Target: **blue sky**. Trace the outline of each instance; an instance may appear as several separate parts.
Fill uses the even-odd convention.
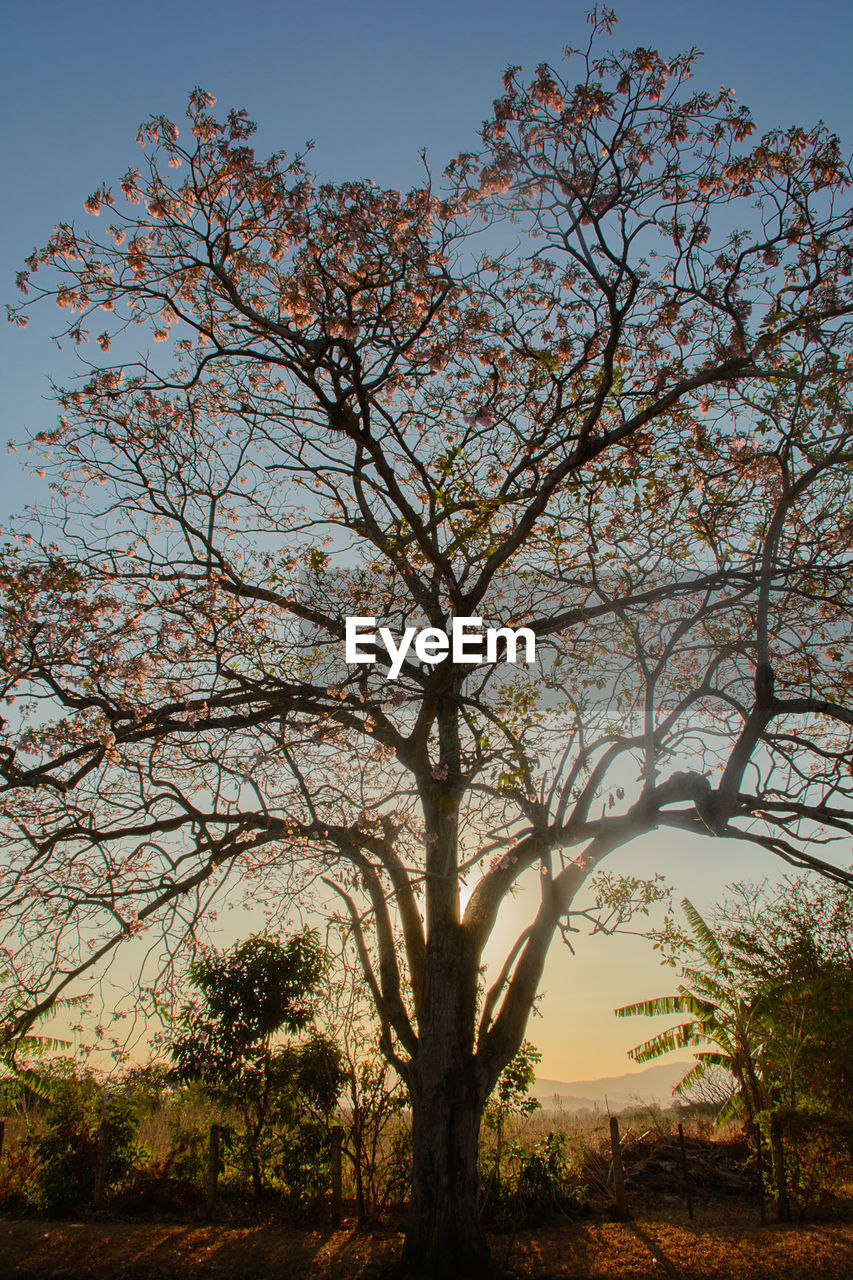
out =
[[[188,90],[200,83],[226,105],[244,106],[260,124],[259,149],[297,149],[310,137],[316,144],[312,165],[325,177],[370,177],[382,184],[405,185],[417,179],[419,150],[426,147],[435,171],[468,146],[500,88],[500,73],[511,62],[532,69],[539,61],[558,59],[564,44],[585,42],[587,0],[434,0],[429,5],[383,0],[304,2],[154,0],[147,4],[5,0],[1,73],[3,118],[2,301],[15,300],[14,275],[33,246],[46,238],[55,222],[82,215],[82,202],[101,180],[114,181],[139,155],[134,139],[137,125],[150,111],[181,118]],[[717,0],[712,4],[656,0],[623,0],[613,44],[651,45],[671,54],[695,45],[706,52],[696,76],[697,87],[729,85],[752,110],[760,128],[825,120],[848,144],[853,136],[849,63],[853,42],[853,5],[839,0],[813,0],[808,6],[781,0]],[[533,1024],[532,1037],[544,1050],[543,1075],[569,1078],[625,1069],[624,1048],[642,1037],[648,1028],[617,1022],[608,1014],[613,1005],[656,993],[671,981],[637,940],[597,941],[580,944],[576,961],[557,950],[549,966],[543,1021]],[[2,442],[52,421],[46,377],[67,377],[72,361],[49,342],[57,313],[46,310],[23,333],[2,325]],[[709,904],[727,881],[778,870],[720,841],[689,852],[657,839],[619,855],[619,868],[646,874],[665,868],[681,891]],[[12,456],[0,476],[0,517],[40,495],[34,478],[23,479]]]

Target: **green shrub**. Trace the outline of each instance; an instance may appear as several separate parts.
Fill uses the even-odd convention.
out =
[[[510,1148],[501,1181],[491,1186],[491,1197],[486,1203],[486,1211],[491,1227],[504,1230],[541,1225],[558,1213],[576,1214],[585,1210],[588,1200],[587,1189],[573,1181],[568,1146],[568,1136],[563,1130],[549,1132],[531,1147],[515,1142]]]
[[[168,1119],[169,1151],[163,1163],[164,1169],[180,1181],[202,1185],[206,1176],[209,1135],[209,1125],[190,1114],[185,1114],[181,1107]]]
[[[842,1182],[853,1142],[853,1122],[846,1113],[815,1106],[798,1108],[780,1107],[761,1113],[757,1116],[766,1150],[765,1187],[774,1199],[779,1191],[775,1181],[775,1171],[769,1156],[771,1115],[776,1118],[782,1143],[786,1189],[791,1208],[801,1215],[814,1215],[833,1200],[833,1193]]]
[[[520,1159],[515,1180],[515,1197],[526,1220],[531,1224],[546,1220],[566,1197],[568,1166],[568,1139],[565,1131],[550,1131],[536,1144],[524,1152]]]
[[[32,1210],[35,1196],[34,1191],[36,1183],[37,1167],[34,1151],[24,1142],[19,1142],[12,1145],[7,1145],[0,1160],[0,1213],[23,1213]]]
[[[311,1121],[307,1121],[290,1129],[284,1137],[275,1171],[283,1184],[289,1205],[299,1216],[308,1216],[326,1196],[330,1186],[330,1163],[331,1145],[328,1132],[321,1124]]]
[[[52,1215],[60,1215],[91,1202],[94,1194],[99,1147],[99,1131],[102,1125],[105,1147],[104,1190],[114,1187],[143,1156],[138,1143],[139,1117],[135,1104],[125,1096],[100,1093],[91,1078],[70,1078],[57,1083],[47,1104],[44,1131],[31,1137],[28,1141],[35,1155],[34,1199],[37,1207]]]

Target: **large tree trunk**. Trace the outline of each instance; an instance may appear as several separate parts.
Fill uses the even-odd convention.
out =
[[[483,1102],[473,1084],[471,1070],[448,1071],[443,1081],[415,1084],[412,1090],[413,1148],[412,1186],[406,1242],[399,1274],[407,1280],[491,1280],[500,1274],[490,1256],[478,1209],[477,1153]]]
[[[474,1051],[480,954],[475,937],[461,924],[458,873],[458,793],[425,779],[422,794],[427,828],[433,833],[428,848],[426,891],[427,936],[417,1020],[417,1046],[406,1072],[412,1110],[413,1160],[409,1215],[403,1258],[395,1273],[403,1280],[495,1280],[502,1273],[491,1258],[479,1215],[477,1165],[479,1134],[484,1105],[502,1064],[478,1059]],[[442,764],[453,773],[458,766],[458,703],[453,696],[442,708],[438,716]],[[458,678],[455,694],[462,688]]]
[[[494,1079],[473,1052],[478,968],[477,957],[450,910],[451,920],[436,928],[429,942],[425,980],[420,1010],[418,1050],[409,1067],[408,1082],[412,1111],[413,1160],[409,1216],[405,1248],[399,1274],[407,1280],[492,1280],[501,1273],[491,1259],[479,1215],[477,1165],[479,1134],[484,1105]]]

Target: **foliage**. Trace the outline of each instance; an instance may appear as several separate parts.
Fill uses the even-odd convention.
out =
[[[570,1156],[568,1135],[563,1130],[550,1130],[535,1142],[513,1141],[508,1153],[505,1175],[495,1187],[485,1207],[489,1222],[499,1229],[527,1228],[541,1225],[557,1215],[577,1215],[585,1210],[588,1199],[586,1187],[579,1181]]]
[[[485,1202],[494,1194],[500,1200],[502,1191],[505,1132],[508,1120],[530,1116],[542,1104],[528,1092],[535,1082],[536,1066],[542,1054],[526,1039],[519,1050],[502,1071],[484,1109],[483,1123],[486,1133],[491,1133],[493,1141],[484,1158],[481,1148],[481,1178]]]
[[[290,1126],[278,1149],[275,1170],[286,1189],[289,1206],[303,1217],[316,1213],[318,1205],[326,1203],[329,1194],[331,1145],[328,1127],[315,1121],[303,1120]]]
[[[35,1100],[48,1098],[50,1089],[50,1064],[62,1060],[62,1053],[71,1047],[67,1040],[34,1032],[32,1028],[37,1019],[32,1021],[27,1033],[16,1029],[21,1010],[11,1003],[0,1014],[0,1116],[8,1111],[26,1110]],[[84,1002],[83,997],[67,997],[52,1003],[51,1013],[79,1008]],[[0,983],[9,978],[8,974],[4,973],[0,975]]]
[[[138,1144],[139,1114],[132,1101],[121,1095],[106,1093],[98,1089],[91,1078],[69,1077],[54,1086],[46,1107],[44,1132],[33,1134],[29,1141],[37,1162],[34,1197],[38,1205],[51,1215],[63,1214],[91,1202],[94,1193],[100,1141],[105,1145],[104,1188],[114,1187],[141,1158]]]
[[[390,1073],[387,1062],[374,1050],[349,1063],[347,1073],[344,1150],[351,1160],[354,1172],[357,1216],[362,1223],[371,1215],[380,1213],[387,1205],[399,1203],[407,1197],[411,1149],[409,1130],[402,1116],[407,1100],[402,1082]]]
[[[180,1158],[167,1157],[161,1160],[146,1161],[133,1167],[122,1180],[120,1190],[114,1201],[115,1209],[121,1213],[153,1213],[197,1217],[205,1201],[204,1179],[200,1177],[189,1176],[182,1170]]]
[[[174,1041],[172,1051],[179,1073],[190,1079],[201,1075],[194,1051],[204,1055],[204,1075],[206,1080],[230,1079],[233,1059],[238,1059],[249,1046],[268,1041],[273,1034],[284,1029],[291,1034],[304,1029],[311,1017],[313,996],[326,968],[326,958],[315,931],[306,931],[283,944],[268,936],[251,937],[225,953],[209,952],[191,963],[187,977],[191,986],[202,994],[203,1014],[189,1008],[182,1017],[196,1035]]]
[[[503,1227],[535,1226],[547,1221],[557,1212],[577,1212],[585,1203],[585,1191],[571,1177],[568,1137],[563,1130],[550,1130],[535,1142],[525,1141],[517,1126],[542,1106],[529,1092],[535,1081],[536,1067],[542,1054],[527,1040],[503,1070],[484,1110],[484,1131],[492,1140],[481,1145],[482,1207],[490,1222]],[[508,1134],[514,1139],[507,1145]]]
[[[168,1119],[169,1150],[164,1162],[164,1173],[181,1181],[203,1186],[206,1172],[209,1134],[209,1125],[181,1106],[179,1098]]]
[[[853,918],[853,893],[848,887],[805,877],[785,879],[777,888],[737,884],[715,912],[716,928],[712,929],[686,899],[683,903],[689,931],[671,925],[653,936],[668,960],[682,964],[678,994],[617,1009],[617,1016],[690,1012],[691,1020],[660,1034],[631,1052],[640,1062],[677,1048],[709,1042],[714,1051],[696,1053],[697,1063],[679,1087],[686,1089],[712,1065],[725,1066],[736,1076],[749,1109],[756,1112],[773,1105],[795,1108],[799,1102],[853,1114],[853,1049],[853,952],[850,941]]]
[[[515,1055],[502,1071],[484,1109],[484,1121],[488,1127],[495,1129],[509,1116],[525,1116],[540,1108],[541,1103],[529,1093],[536,1079],[536,1066],[541,1059],[541,1053],[526,1039]]]
[[[12,1146],[8,1140],[4,1143],[3,1157],[0,1163],[0,1211],[7,1214],[25,1213],[32,1210],[38,1198],[37,1179],[39,1168],[34,1152],[25,1142],[18,1142]]]
[[[759,1116],[758,1121],[765,1140],[769,1140],[771,1123],[775,1120],[782,1138],[785,1156],[785,1190],[800,1210],[814,1213],[838,1195],[846,1175],[853,1147],[853,1119],[851,1113],[808,1104],[795,1107],[777,1106]],[[772,1170],[771,1190],[778,1196],[779,1187],[775,1182],[776,1171]]]
[[[688,899],[682,899],[682,906],[688,922],[689,934],[680,936],[679,942],[682,955],[681,978],[676,994],[638,1002],[615,1010],[616,1016],[688,1014],[688,1019],[658,1034],[629,1052],[636,1062],[645,1062],[681,1048],[694,1047],[694,1064],[676,1085],[676,1092],[686,1093],[714,1068],[723,1067],[736,1079],[747,1115],[752,1116],[765,1106],[767,1097],[761,1077],[759,1062],[768,1034],[766,1023],[761,1017],[762,1005],[755,993],[743,989],[740,976],[722,942]],[[729,1109],[724,1105],[718,1118],[724,1119]]]
[[[127,1095],[133,1097],[143,1115],[154,1114],[159,1111],[169,1097],[175,1086],[174,1070],[165,1062],[153,1059],[141,1064],[128,1064],[122,1074],[122,1088]]]
[[[521,1203],[527,1223],[531,1225],[547,1220],[559,1209],[565,1210],[568,1205],[578,1209],[584,1202],[583,1192],[578,1187],[571,1190],[567,1187],[568,1161],[568,1139],[564,1131],[551,1131],[520,1157],[516,1182],[516,1193]]]
[[[207,1096],[240,1112],[244,1126],[233,1151],[250,1173],[256,1195],[262,1192],[265,1167],[275,1159],[298,1198],[315,1189],[306,1182],[308,1168],[320,1169],[322,1160],[306,1160],[297,1152],[312,1149],[317,1158],[323,1145],[319,1135],[328,1121],[344,1082],[339,1052],[330,1041],[315,1033],[301,1045],[275,1043],[281,1031],[298,1032],[308,1026],[328,959],[315,933],[306,929],[283,943],[266,936],[252,937],[224,953],[211,952],[190,964],[188,984],[200,993],[201,1002],[184,1007],[168,1047],[180,1080],[200,1082]]]
[[[389,1206],[403,1203],[409,1194],[411,1150],[410,1125],[403,1113],[408,1101],[404,1083],[389,1065],[379,1049],[374,1005],[364,986],[364,976],[353,947],[353,925],[337,917],[325,937],[333,959],[323,1003],[323,1027],[341,1051],[341,1065],[347,1077],[341,1107],[336,1119],[344,1131],[342,1150],[352,1169],[357,1217],[360,1225]]]
[[[850,946],[853,894],[848,887],[805,878],[787,879],[772,891],[763,886],[737,885],[716,912],[717,928],[712,930],[688,900],[683,901],[689,931],[671,925],[655,938],[669,960],[681,961],[681,980],[676,994],[616,1009],[617,1016],[688,1013],[691,1017],[630,1051],[636,1061],[646,1061],[680,1047],[710,1046],[694,1050],[695,1063],[678,1084],[678,1092],[687,1093],[718,1067],[730,1071],[738,1086],[738,1099],[757,1145],[763,1138],[772,1156],[771,1186],[781,1204],[789,1194],[803,1206],[818,1201],[839,1152],[848,1148],[853,1124],[851,1085],[853,1021],[853,953]],[[720,1109],[720,1120],[732,1112],[731,1102]],[[771,1141],[773,1125],[778,1125],[778,1143]]]
[[[745,989],[760,993],[762,1012],[772,1033],[765,1048],[764,1067],[774,1099],[790,1109],[800,1104],[853,1117],[853,893],[845,887],[825,884],[805,877],[788,879],[775,891],[743,885],[735,887],[719,912]]]

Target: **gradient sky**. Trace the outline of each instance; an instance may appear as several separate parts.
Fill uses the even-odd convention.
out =
[[[113,181],[137,159],[136,126],[151,111],[181,119],[188,91],[198,83],[217,96],[220,106],[243,106],[260,125],[258,150],[299,149],[309,138],[316,142],[312,166],[326,178],[369,177],[382,184],[404,186],[417,180],[419,150],[426,148],[435,173],[458,151],[468,148],[499,89],[504,67],[557,60],[565,44],[585,42],[587,1],[432,0],[429,5],[387,0],[328,0],[323,5],[269,0],[169,0],[138,4],[5,0],[2,15],[2,170],[5,180],[0,237],[2,301],[14,301],[14,275],[33,246],[42,243],[56,222],[82,215],[82,202],[101,180]],[[706,53],[695,77],[697,87],[727,85],[751,108],[760,129],[824,119],[848,145],[852,137],[850,55],[853,44],[853,7],[848,0],[720,0],[705,4],[667,0],[623,0],[613,44],[653,46],[672,54],[695,45]],[[624,1050],[652,1032],[653,1023],[616,1021],[612,1006],[669,990],[675,975],[659,968],[647,943],[631,938],[579,938],[575,958],[558,945],[549,962],[540,1017],[532,1023],[530,1037],[543,1051],[541,1075],[565,1079],[615,1073],[631,1067]],[[677,891],[706,908],[731,880],[780,875],[780,867],[726,841],[681,848],[672,838],[655,836],[636,843],[611,860],[611,868],[644,876],[665,871]],[[46,378],[64,379],[72,368],[71,356],[49,342],[57,313],[46,310],[24,331],[0,328],[3,375],[2,442],[52,422]],[[4,459],[0,481],[0,524],[11,509],[39,498],[35,480],[23,477],[14,456]],[[521,905],[510,903],[506,933]]]

